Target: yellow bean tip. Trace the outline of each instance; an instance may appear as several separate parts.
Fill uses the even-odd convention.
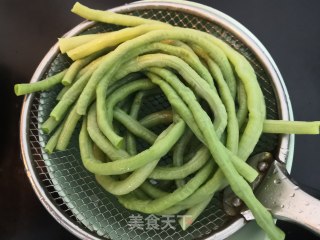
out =
[[[64,38],[58,38],[58,45],[61,53],[65,53],[66,51],[66,49],[64,47],[64,43],[63,45],[64,41]]]
[[[73,6],[71,10],[72,13],[76,13],[79,8],[80,7],[84,7],[81,3],[77,2],[76,2]]]
[[[73,51],[73,49],[72,49],[68,51],[66,51],[66,53],[68,56],[70,58],[74,61],[79,60],[77,59],[81,59],[77,56],[78,54]]]
[[[65,86],[70,86],[71,84],[70,80],[69,82],[68,79],[64,79],[60,82]]]

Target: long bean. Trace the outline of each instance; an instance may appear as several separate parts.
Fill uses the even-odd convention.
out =
[[[50,116],[54,118],[55,120],[59,122],[63,118],[70,107],[76,101],[86,85],[91,75],[98,65],[102,60],[105,56],[96,59],[89,64],[78,73],[79,77],[74,84],[71,85],[69,89],[65,92],[58,103],[53,109],[50,114]],[[89,98],[89,103],[91,102],[93,98],[91,98],[90,100]]]
[[[159,189],[159,188],[156,187],[151,184],[147,181],[143,183],[140,188],[151,197],[154,199],[163,197],[169,194],[169,193]]]
[[[263,94],[258,82],[254,71],[250,64],[241,54],[237,52],[224,42],[223,41],[208,34],[201,33],[205,38],[209,39],[222,49],[225,53],[229,60],[233,65],[236,72],[240,80],[243,84],[243,86],[247,95],[247,103],[249,115],[248,116],[248,121],[245,129],[240,139],[239,146],[238,156],[242,159],[247,159],[252,152],[262,132],[263,124],[264,118],[265,120],[266,110]]]
[[[41,129],[42,129],[44,133],[49,134],[58,126],[60,122],[56,121],[53,117],[49,117],[43,124],[42,122]]]
[[[160,50],[165,51],[180,57],[197,69],[198,69],[200,74],[202,74],[208,82],[212,85],[212,79],[209,74],[206,73],[201,66],[197,66],[197,64],[202,64],[194,58],[197,58],[194,56],[190,58],[188,54],[183,54],[178,50],[174,50],[165,44],[158,43],[154,43],[154,44],[149,45],[136,49],[135,49],[130,55],[128,51],[126,54],[125,59],[128,58],[136,56],[142,54],[146,52],[150,52],[156,50]],[[86,109],[88,105],[88,100],[90,96],[92,97],[93,92],[92,87],[93,89],[94,84],[96,84],[98,80],[96,78],[92,78],[92,79],[86,88],[84,92],[80,97],[78,109],[78,113],[82,115],[85,114]],[[121,78],[125,76],[129,73],[128,69],[124,68],[126,70],[124,71],[120,71],[120,76],[116,76],[115,78],[116,80]],[[106,75],[105,78],[108,78],[109,75]],[[105,113],[101,113],[101,115],[105,115]],[[110,75],[112,75],[111,72]],[[113,81],[115,81],[114,78]],[[213,90],[215,90],[214,87]]]
[[[154,90],[142,91],[138,92],[135,96],[135,97],[131,106],[130,113],[130,117],[136,120],[138,117],[142,102],[144,97],[148,96],[155,93],[157,91],[159,91],[159,89],[152,89]],[[135,136],[129,131],[127,131],[126,136],[126,140],[127,150],[131,155],[135,155],[137,151],[136,146]],[[158,124],[161,122],[159,121],[153,123]],[[172,118],[171,120],[170,124],[172,122]]]
[[[235,82],[229,62],[223,52],[210,41],[202,37],[199,37],[198,31],[195,30],[173,27],[168,30],[155,30],[142,35],[119,45],[101,64],[95,73],[94,73],[84,91],[80,97],[78,114],[85,114],[89,101],[94,93],[94,86],[98,85],[96,93],[98,105],[104,105],[105,93],[113,76],[116,72],[116,69],[120,67],[122,62],[126,61],[128,58],[132,57],[130,53],[137,49],[143,48],[150,43],[167,39],[172,39],[189,41],[193,41],[202,47],[206,48],[210,57],[212,56],[219,66],[219,67],[223,65],[223,72],[226,76],[226,81],[235,88]]]
[[[135,27],[122,29],[118,31],[111,32],[107,35],[103,35],[98,38],[91,41],[83,44],[71,50],[67,51],[68,56],[73,60],[81,59],[104,49],[115,46],[119,44],[144,34],[145,33],[157,29],[172,28],[163,24],[145,24]]]
[[[179,166],[183,165],[184,160],[184,156],[187,145],[191,139],[191,138],[193,135],[192,131],[188,128],[182,137],[176,145],[173,152],[173,166],[179,167]],[[178,188],[184,185],[185,183],[186,182],[182,179],[176,179],[175,182]]]
[[[62,82],[63,85],[68,86],[66,85],[71,85],[80,70],[85,66],[105,53],[105,51],[100,51],[86,57],[82,59],[79,59],[72,63],[70,67],[68,69],[61,82]]]
[[[205,148],[200,148],[189,162],[181,166],[173,167],[156,167],[149,177],[153,179],[169,180],[180,179],[184,178],[200,169],[208,160],[210,158],[210,154],[208,150]]]
[[[233,96],[235,96],[235,79],[230,65],[228,59],[233,64],[240,79],[243,83],[248,97],[249,118],[248,123],[241,138],[239,146],[239,155],[242,159],[246,159],[252,151],[262,131],[262,123],[261,119],[265,119],[265,108],[261,90],[256,80],[256,77],[252,68],[245,58],[221,40],[209,34],[190,29],[185,29],[177,27],[174,27],[167,30],[156,30],[145,34],[134,39],[121,44],[118,48],[114,50],[112,56],[102,63],[99,68],[93,82],[95,84],[101,80],[102,73],[107,71],[109,63],[117,61],[121,59],[123,55],[128,53],[133,46],[137,48],[152,42],[168,39],[173,39],[189,41],[194,43],[205,49],[210,57],[218,64],[227,82]],[[100,84],[99,91],[97,89],[97,100],[99,99],[101,105],[103,104],[104,92],[107,88],[110,77],[114,74],[114,70],[109,73]],[[90,98],[92,94],[89,89],[87,92],[86,90],[87,98]]]
[[[123,143],[123,138],[115,133],[112,129],[113,109],[116,104],[121,100],[125,98],[129,95],[139,90],[146,90],[154,88],[155,85],[148,80],[146,79],[140,79],[142,80],[137,80],[129,83],[122,87],[117,89],[117,90],[108,97],[106,106],[104,107],[106,108],[108,121],[106,122],[101,120],[103,119],[101,115],[97,114],[98,123],[99,127],[101,130],[113,145],[117,147],[121,147]]]
[[[87,34],[76,36],[65,38],[59,38],[58,40],[59,46],[61,53],[65,53],[70,50],[75,48],[85,43],[89,42],[98,38],[109,34],[108,32],[104,33],[88,34]]]
[[[202,139],[202,135],[197,125],[196,124],[191,112],[187,106],[182,100],[173,88],[168,84],[155,75],[149,74],[148,76],[152,82],[158,85],[164,93],[166,96],[169,102],[173,108],[186,123],[189,127],[199,139]]]
[[[237,97],[239,108],[238,106],[237,117],[238,121],[239,129],[241,129],[245,122],[248,116],[247,99],[247,98],[244,87],[241,81],[239,81],[237,87]]]
[[[100,163],[93,162],[88,159],[83,159],[84,164],[88,170],[96,174],[103,175],[116,175],[132,171],[141,167],[160,158],[165,155],[176,142],[180,136],[183,132],[185,127],[185,123],[180,120],[175,124],[168,127],[165,131],[160,134],[153,145],[148,149],[134,156],[124,159],[120,159],[114,162]],[[94,108],[90,108],[93,109],[91,115],[89,112],[89,117],[94,114]],[[99,146],[97,142],[95,143]]]
[[[133,119],[137,120],[138,116],[142,101],[145,95],[145,91],[141,91],[136,94],[131,107],[130,111],[130,115]],[[126,136],[126,148],[130,155],[136,155],[137,151],[135,137],[130,131],[127,131]]]
[[[236,170],[233,165],[230,161],[227,155],[226,151],[224,151],[224,147],[218,139],[215,131],[210,119],[198,103],[194,100],[189,106],[194,115],[196,121],[206,140],[209,149],[212,155],[222,171],[228,180],[232,189],[247,205],[250,208],[258,223],[271,236],[275,239],[283,235],[283,233],[275,227],[272,222],[273,221],[271,215],[262,205],[255,197],[250,187],[239,174]]]
[[[148,23],[154,23],[158,24],[162,22],[160,22],[155,20],[148,19],[144,19],[139,17],[120,14],[115,13],[110,11],[104,11],[91,9],[83,5],[78,2],[76,2],[71,10],[74,13],[80,16],[89,20],[108,23],[111,24],[126,26],[135,26]]]
[[[56,121],[60,121],[66,113],[67,111],[73,103],[77,100],[83,89],[87,83],[90,78],[91,73],[89,71],[85,74],[77,81],[71,87],[62,97],[60,101],[58,103],[53,109],[50,114],[51,118],[52,116]]]
[[[64,86],[59,92],[56,98],[56,100],[60,101],[63,95],[68,91],[71,86],[70,85],[68,86]]]
[[[174,74],[166,71],[167,74],[163,76],[165,80],[170,82],[172,85],[176,85],[175,89],[177,90],[185,102],[188,104],[190,110],[191,110],[190,105],[196,106],[197,109],[203,113],[203,110],[197,100],[193,92],[179,81],[175,81]],[[226,153],[233,163],[242,176],[246,178],[250,182],[254,181],[257,176],[257,172],[231,152],[226,149]],[[153,74],[147,72],[147,75],[154,83],[159,85],[163,89],[165,87],[169,88],[164,81],[163,81]],[[198,111],[194,109],[193,117],[195,117],[194,113]],[[179,111],[179,107],[178,105],[176,111]],[[183,102],[179,102],[180,105],[183,105]],[[209,116],[205,115],[204,120]],[[208,123],[203,123],[205,127]],[[203,134],[199,136],[203,139]],[[209,143],[205,142],[205,146]],[[164,72],[163,68],[161,71]],[[209,122],[208,118],[206,121]],[[210,124],[212,125],[211,119]],[[200,127],[198,122],[199,129]],[[199,122],[201,121],[199,118]],[[219,142],[221,145],[220,141]]]
[[[122,124],[132,133],[138,137],[142,138],[143,139],[149,143],[152,144],[154,143],[157,137],[158,136],[151,131],[146,128],[145,128],[137,121],[129,115],[125,113],[125,112],[118,108],[114,110],[114,117]]]
[[[63,125],[60,125],[55,131],[48,141],[45,146],[45,150],[48,154],[52,154],[57,144],[58,140],[63,128]]]
[[[113,160],[113,161],[129,157],[129,155],[124,151],[120,149],[115,148],[111,143],[102,133],[99,128],[97,123],[96,108],[95,104],[93,104],[90,108],[90,109],[88,113],[88,120],[87,129],[90,137],[97,146],[107,155],[109,159]]]
[[[179,72],[182,76],[195,91],[208,102],[215,115],[215,119],[214,120],[215,124],[215,128],[219,135],[223,132],[227,123],[227,116],[225,108],[216,92],[212,90],[207,82],[204,80],[182,60],[176,57],[164,54],[152,54],[148,55],[144,55],[135,59],[128,63],[127,68],[133,71],[140,70],[150,67],[163,67],[167,66],[173,68]]]
[[[118,181],[109,176],[96,175],[96,178],[100,185],[106,190],[116,195],[122,195],[134,191],[136,192],[137,188],[144,182],[157,164],[158,160],[148,164],[134,172],[130,175],[125,178],[125,179]],[[86,129],[82,129],[82,131],[86,131]]]
[[[157,160],[148,164],[136,171],[135,171],[123,180],[118,181],[109,176],[96,175],[96,179],[99,184],[106,190],[111,193],[116,195],[120,195],[127,194],[138,188],[145,180],[157,163]],[[87,130],[86,121],[83,121],[79,139],[81,157],[83,161],[89,161],[93,164],[103,164],[102,162],[94,158],[92,151],[92,143],[89,137]],[[85,166],[88,163],[84,163]]]
[[[184,217],[180,219],[179,220],[179,224],[183,230],[186,230],[199,216],[209,204],[210,203],[213,196],[212,195],[206,199],[202,202],[194,206],[184,213]]]
[[[206,62],[210,71],[216,82],[218,86],[222,102],[223,102],[226,108],[228,115],[227,132],[227,136],[226,145],[229,150],[236,154],[238,150],[239,134],[239,128],[235,108],[235,104],[233,100],[232,95],[228,86],[224,79],[223,75],[219,67],[207,54],[204,50],[195,45],[191,45],[197,54],[203,58]]]
[[[60,83],[67,70],[63,70],[63,71],[59,73],[49,77],[43,80],[36,82],[32,83],[16,84],[15,83],[14,90],[16,95],[19,96],[35,92],[48,90]]]
[[[183,210],[187,209],[195,205],[200,203],[205,199],[221,190],[228,185],[228,183],[224,176],[222,172],[218,169],[214,176],[208,180],[205,184],[195,191],[196,192],[189,197],[182,201],[177,205],[169,209],[166,209],[165,214],[174,214],[178,213]]]
[[[112,177],[106,176],[96,175],[96,178],[100,185],[106,190],[116,195],[121,195],[126,194],[134,190],[136,191],[139,186],[143,183],[153,170],[155,166],[156,166],[158,161],[154,161],[154,162],[148,164],[134,172],[129,176],[123,180],[119,181],[114,180]]]
[[[65,123],[63,124],[63,128],[61,133],[60,134],[56,147],[57,150],[66,150],[67,147],[78,122],[82,116],[76,113],[76,107],[74,106],[67,117]]]
[[[214,166],[213,161],[209,161],[187,184],[171,193],[162,197],[152,200],[141,200],[137,199],[132,196],[128,195],[122,196],[118,198],[119,202],[127,208],[129,209],[146,213],[155,213],[160,212],[165,209],[170,207],[184,199],[190,195],[207,179],[211,172]]]
[[[263,124],[263,132],[265,133],[296,134],[320,134],[320,121],[310,122],[297,121],[291,122],[293,121],[275,120],[265,120]]]
[[[155,125],[162,124],[168,124],[172,122],[173,120],[173,116],[172,111],[168,110],[163,110],[158,112],[152,113],[146,116],[139,120],[140,123],[145,127],[149,128]]]
[[[231,186],[234,192],[249,205],[252,210],[257,218],[258,223],[260,223],[262,227],[267,228],[264,230],[269,231],[269,234],[280,234],[279,231],[271,233],[270,230],[270,221],[272,221],[271,215],[263,208],[261,204],[254,196],[248,184],[243,180],[235,169],[232,163],[228,162],[229,158],[227,153],[224,149],[224,146],[218,140],[216,133],[210,119],[206,113],[202,109],[198,102],[189,100],[189,107],[192,112],[194,117],[206,140],[206,142],[211,153],[228,179]]]
[[[91,75],[102,59],[101,57],[100,59],[98,59],[88,66],[86,70],[81,76],[70,88],[62,97],[61,99],[51,112],[50,115],[51,117],[55,118],[55,120],[59,121],[66,113],[66,112],[69,108],[78,98],[85,87],[90,78]]]

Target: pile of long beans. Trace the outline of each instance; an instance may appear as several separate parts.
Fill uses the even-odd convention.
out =
[[[79,138],[79,145],[82,161],[86,169],[95,175],[98,183],[107,191],[117,196],[120,203],[128,209],[151,214],[176,214],[186,210],[186,215],[192,216],[192,221],[180,225],[185,229],[197,218],[210,202],[215,193],[230,185],[233,191],[251,210],[257,222],[266,232],[271,239],[284,239],[284,233],[274,225],[271,215],[255,197],[249,184],[257,178],[257,172],[245,162],[254,149],[262,132],[279,133],[300,133],[319,134],[319,122],[290,122],[271,120],[266,120],[266,109],[263,95],[256,78],[254,70],[244,57],[221,40],[211,35],[197,30],[177,27],[157,21],[137,17],[90,9],[76,2],[71,11],[89,20],[125,26],[122,30],[112,32],[91,34],[59,39],[60,50],[74,60],[70,67],[59,73],[36,83],[15,85],[15,93],[18,95],[47,90],[59,84],[64,86],[57,97],[58,102],[51,112],[49,117],[42,125],[42,130],[51,136],[44,149],[49,153],[58,150],[65,150],[78,122],[82,122]],[[165,96],[170,104],[170,108],[141,117],[139,113],[147,97],[160,92]],[[142,150],[137,148],[137,138],[150,146]],[[152,130],[157,125],[168,126],[158,135]],[[164,156],[171,156],[171,161],[165,165],[159,163]],[[166,191],[158,185],[175,184],[171,191]]]

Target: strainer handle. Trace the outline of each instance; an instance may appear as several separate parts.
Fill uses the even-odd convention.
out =
[[[297,223],[311,230],[320,236],[320,201],[301,190],[298,186],[289,179],[289,175],[285,168],[284,164],[274,161],[273,165],[270,168],[266,177],[257,190],[256,194],[261,203],[270,210],[275,218],[283,220]]]

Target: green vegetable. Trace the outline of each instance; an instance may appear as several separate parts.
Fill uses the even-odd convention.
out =
[[[195,191],[208,177],[213,169],[214,164],[211,160],[196,174],[197,175],[193,178],[186,184],[183,187],[179,188],[172,193],[170,193],[154,200],[141,200],[136,198],[129,194],[118,198],[121,204],[123,204],[126,208],[137,211],[145,213],[155,213],[160,212],[165,209],[179,202],[187,197]]]
[[[87,34],[84,35],[76,36],[65,38],[59,38],[58,40],[59,46],[61,53],[66,53],[66,52],[75,48],[83,44],[87,43],[100,37],[104,37],[104,36],[109,34],[108,32],[106,33]]]
[[[43,80],[37,82],[26,84],[15,84],[14,89],[16,95],[19,96],[35,92],[48,90],[60,83],[67,70],[65,70],[55,75],[49,77]]]
[[[76,2],[71,10],[74,13],[80,16],[89,20],[108,23],[111,24],[121,25],[126,26],[135,26],[148,23],[154,23],[159,24],[159,21],[152,20],[140,18],[140,17],[131,16],[119,14],[109,11],[104,11],[91,9],[83,5],[78,2]]]
[[[129,95],[139,90],[146,90],[151,89],[155,86],[151,82],[145,79],[140,79],[142,80],[137,80],[127,84],[118,89],[107,98],[107,103],[104,107],[105,110],[100,112],[106,112],[108,119],[107,121],[103,121],[105,120],[104,116],[99,114],[99,107],[97,110],[97,118],[99,127],[101,130],[113,145],[120,148],[123,144],[123,138],[117,135],[112,129],[113,110],[114,106]]]
[[[287,121],[273,120],[265,120],[263,126],[263,132],[268,133],[292,134],[320,134],[320,121],[310,122],[295,121],[293,122]]]

